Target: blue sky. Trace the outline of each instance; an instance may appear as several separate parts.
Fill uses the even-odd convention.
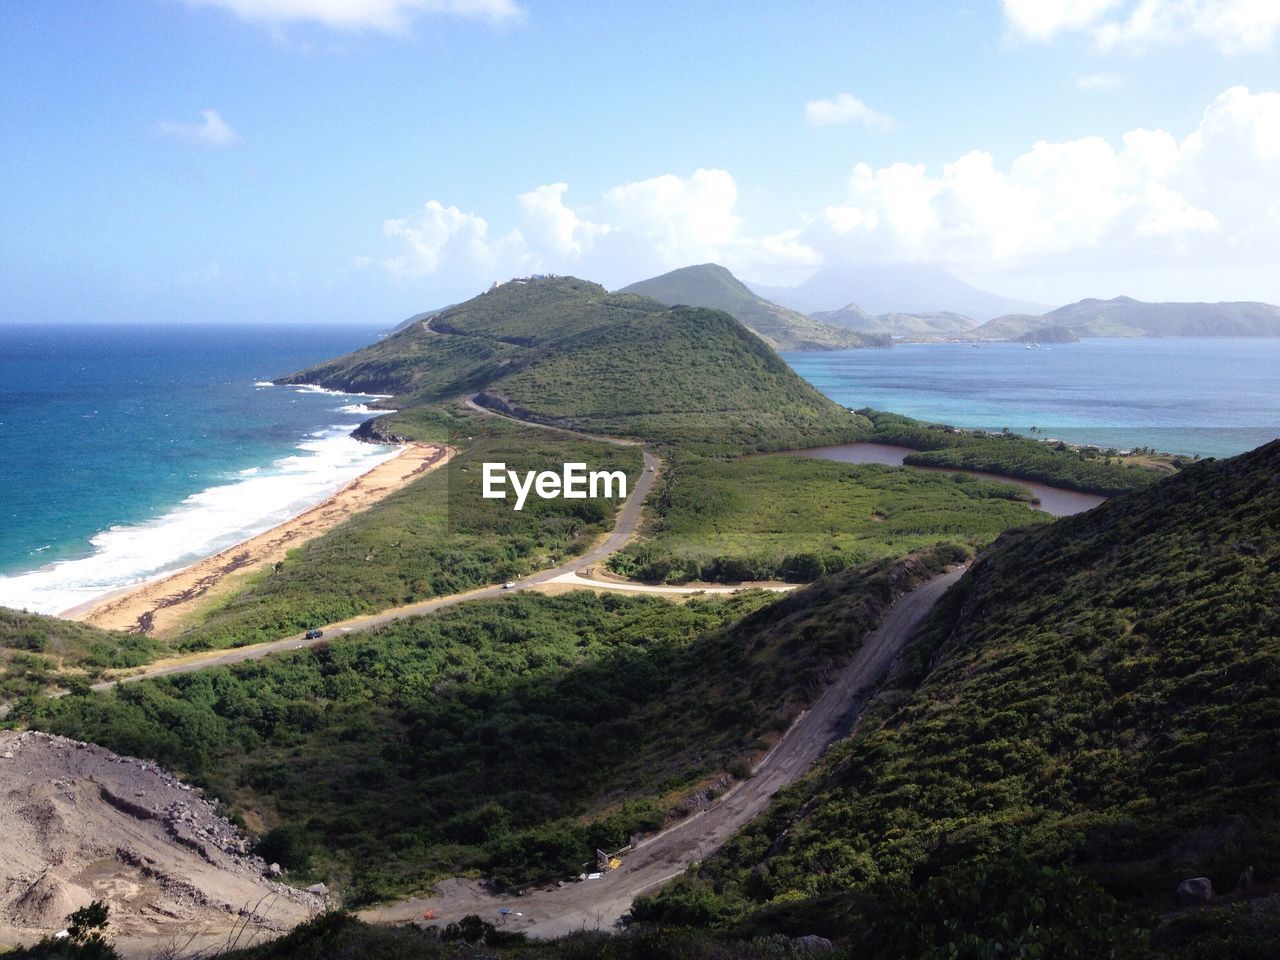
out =
[[[1127,293],[1149,299],[1280,299],[1280,13],[1258,0],[986,0],[957,3],[548,3],[531,0],[20,0],[0,6],[0,202],[0,320],[300,320],[384,323],[473,294],[493,279],[536,270],[581,274],[614,287],[685,263],[719,260],[746,279],[788,284],[833,261],[933,260],[991,291],[1048,303]]]

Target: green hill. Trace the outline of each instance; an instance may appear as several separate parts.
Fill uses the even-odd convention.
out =
[[[890,340],[882,335],[865,335],[775,304],[756,294],[724,267],[709,263],[683,268],[624,287],[620,292],[645,295],[670,306],[683,305],[721,310],[729,314],[778,350],[824,350],[890,346]]]
[[[913,313],[895,312],[876,315],[868,314],[854,303],[838,310],[814,313],[814,319],[870,335],[888,335],[894,338],[912,340],[960,336],[978,326],[979,322],[963,314],[952,312],[935,312]]]
[[[598,285],[574,278],[558,277],[511,281],[354,353],[280,380],[393,395],[390,405],[400,409],[477,393],[484,405],[516,412],[525,419],[670,443],[697,444],[737,452],[860,438],[867,433],[867,423],[828,399],[793,372],[769,346],[725,312],[685,307],[669,308],[637,293],[609,293]]]
[[[1061,307],[1043,315],[1013,314],[998,317],[971,331],[968,336],[974,339],[1014,340],[1042,327],[1063,327],[1078,337],[1280,337],[1280,307],[1256,302],[1191,303],[1177,302],[1148,303],[1127,297],[1118,297],[1110,300],[1087,299]]]
[[[647,911],[671,920],[700,902],[705,916],[733,917],[772,903],[768,923],[815,923],[826,935],[853,936],[873,956],[1146,956],[1141,927],[1154,927],[1178,907],[1175,889],[1184,878],[1210,877],[1226,909],[1175,918],[1161,926],[1154,942],[1178,957],[1265,956],[1256,924],[1269,922],[1247,904],[1280,879],[1280,607],[1280,441],[1240,457],[1200,463],[1146,490],[1119,497],[1084,515],[1008,535],[979,560],[936,609],[875,712],[808,782],[790,793],[689,880]],[[1228,936],[1238,949],[1195,951],[1196,938]],[[960,954],[932,953],[948,942],[967,945]],[[1018,943],[1040,943],[1041,954],[1018,953]],[[1094,952],[1108,943],[1119,953]]]
[[[1080,338],[1077,334],[1068,328],[1058,325],[1047,324],[1034,327],[1030,329],[1025,333],[1013,339],[1019,342],[1034,343],[1067,343],[1078,342]]]

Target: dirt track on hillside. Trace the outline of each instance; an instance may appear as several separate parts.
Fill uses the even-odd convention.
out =
[[[799,779],[810,770],[831,743],[845,736],[862,710],[874,685],[883,677],[934,604],[964,571],[958,570],[933,579],[899,599],[876,630],[868,636],[846,668],[760,762],[750,779],[739,783],[708,808],[643,841],[623,859],[622,866],[597,879],[569,883],[564,886],[526,891],[524,896],[497,896],[475,881],[456,879],[439,883],[436,897],[413,899],[364,911],[361,918],[384,923],[421,922],[427,910],[434,912],[433,922],[446,923],[471,914],[539,938],[556,937],[582,929],[610,929],[637,897],[683,872],[691,863],[707,858],[737,831],[762,812],[778,789]],[[502,921],[500,910],[510,911]]]

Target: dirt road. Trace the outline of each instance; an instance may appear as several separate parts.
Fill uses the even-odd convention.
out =
[[[541,571],[515,583],[509,588],[499,585],[414,603],[321,626],[323,637],[309,640],[301,633],[275,641],[220,651],[211,651],[158,661],[129,676],[92,684],[94,690],[106,690],[120,683],[190,672],[259,659],[276,653],[299,649],[397,620],[426,614],[467,601],[497,597],[534,588],[573,574],[582,567],[601,562],[627,544],[638,531],[643,505],[661,465],[660,459],[647,451],[642,451],[644,465],[639,477],[634,479],[627,499],[618,514],[612,531],[585,553],[561,565]],[[593,436],[597,440],[631,446],[633,442]],[[474,404],[475,410],[494,416],[503,416]]]
[[[475,881],[451,880],[437,885],[437,897],[412,899],[362,912],[362,918],[372,922],[394,923],[420,920],[428,909],[443,923],[474,913],[496,924],[503,908],[509,910],[503,925],[545,939],[584,929],[610,929],[637,897],[683,872],[691,863],[708,857],[737,831],[764,810],[774,792],[804,776],[831,743],[847,733],[862,710],[872,687],[889,669],[933,605],[964,571],[958,570],[936,578],[899,599],[881,624],[864,642],[840,676],[794,724],[759,764],[751,778],[736,785],[712,806],[639,844],[624,860],[621,867],[596,879],[527,892],[523,897],[494,896]]]

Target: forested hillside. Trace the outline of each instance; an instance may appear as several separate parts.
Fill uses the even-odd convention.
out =
[[[986,554],[935,611],[880,707],[807,783],[789,793],[699,873],[639,912],[668,920],[724,921],[767,906],[782,925],[801,916],[882,956],[938,956],[947,942],[962,944],[961,956],[1005,956],[1035,943],[1045,956],[1095,956],[1110,943],[1121,957],[1143,955],[1151,928],[1157,949],[1179,956],[1226,956],[1194,945],[1231,940],[1247,957],[1260,956],[1275,915],[1223,910],[1202,916],[1173,916],[1179,882],[1204,875],[1230,904],[1267,891],[1280,876],[1280,508],[1280,441],[1238,458],[1194,465],[1176,477],[1073,518],[1009,535]]]
[[[528,419],[602,433],[614,433],[667,444],[700,445],[710,452],[733,452],[857,439],[869,433],[866,421],[833,403],[794,373],[768,345],[727,314],[716,310],[665,307],[653,299],[630,293],[610,294],[598,285],[569,277],[513,280],[350,355],[288,377],[283,381],[396,395],[389,404],[400,409],[475,393],[484,403]]]

